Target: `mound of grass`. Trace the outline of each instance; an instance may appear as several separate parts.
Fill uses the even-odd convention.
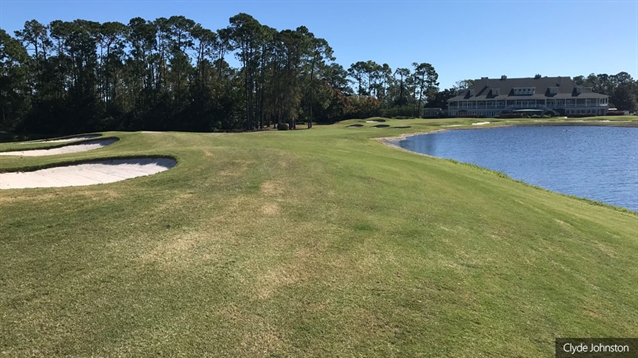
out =
[[[554,355],[554,338],[586,336],[617,337],[635,336],[638,331],[638,215],[535,188],[479,168],[398,150],[370,139],[380,132],[344,128],[355,120],[331,126],[316,125],[312,130],[226,134],[166,133],[103,133],[121,138],[119,144],[101,149],[100,157],[174,156],[180,164],[169,171],[112,184],[81,187],[0,191],[0,352],[5,356],[337,356],[534,357]],[[0,158],[0,169],[43,166],[94,158],[95,154],[84,152],[52,157]],[[471,120],[454,118],[447,120],[387,120],[387,125],[410,125],[413,132],[425,132],[456,124],[471,128]],[[7,150],[18,148],[19,144],[3,144]]]

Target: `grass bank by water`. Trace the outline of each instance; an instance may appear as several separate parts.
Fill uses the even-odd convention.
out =
[[[387,120],[385,128],[372,128],[379,123],[354,120],[308,130],[229,134],[161,133],[103,133],[121,140],[103,149],[52,157],[0,158],[0,171],[96,158],[165,155],[178,159],[177,166],[163,173],[105,185],[66,188],[6,190],[0,192],[0,355],[9,356],[303,356],[349,356],[526,357],[553,356],[555,337],[634,337],[638,336],[638,215],[535,188],[478,168],[397,150],[370,138],[443,129],[487,120],[448,119],[444,120]],[[5,143],[0,150],[27,149],[27,145]],[[497,121],[497,126],[521,122]]]

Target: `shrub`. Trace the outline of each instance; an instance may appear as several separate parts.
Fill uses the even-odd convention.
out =
[[[579,118],[590,117],[594,117],[597,115],[591,114],[569,114],[565,117],[572,118]]]
[[[289,128],[289,127],[287,123],[280,123],[277,125],[277,129],[280,130],[288,130]]]
[[[503,113],[498,116],[498,118],[524,118],[525,116],[524,114],[520,112],[515,112],[517,113]]]
[[[404,105],[406,106],[401,106],[397,107],[380,109],[380,112],[382,117],[402,119],[414,118],[415,114],[415,110],[413,106]]]

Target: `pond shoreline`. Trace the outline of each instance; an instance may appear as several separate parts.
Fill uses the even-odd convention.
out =
[[[605,121],[580,121],[558,122],[527,122],[517,123],[497,122],[489,123],[488,125],[472,126],[472,123],[464,125],[447,125],[446,128],[435,129],[431,131],[424,132],[424,131],[405,133],[395,136],[370,138],[388,146],[413,153],[431,157],[436,157],[425,154],[413,152],[400,147],[395,143],[413,136],[438,133],[454,130],[464,130],[487,129],[522,126],[601,126],[624,127],[638,127],[638,122],[634,121],[613,121],[607,120]]]
[[[609,201],[604,199],[604,202],[600,200],[600,196],[592,196],[582,193],[574,192],[558,187],[553,187],[549,184],[544,185],[538,182],[529,182],[521,177],[520,171],[518,176],[512,174],[517,173],[489,165],[480,161],[465,160],[449,155],[435,156],[433,151],[422,151],[407,149],[411,146],[399,144],[402,141],[412,137],[428,134],[435,134],[455,130],[488,129],[522,127],[520,129],[528,127],[615,127],[638,128],[638,122],[624,122],[620,123],[611,121],[607,122],[577,121],[572,122],[560,123],[549,123],[545,122],[539,123],[528,122],[522,123],[495,123],[491,126],[472,126],[468,124],[456,127],[434,128],[430,131],[424,131],[409,133],[404,133],[398,136],[371,138],[390,147],[414,154],[422,155],[427,157],[453,161],[467,164],[503,174],[513,180],[521,182],[531,186],[541,188],[559,194],[594,202],[598,205],[602,205],[611,207],[636,214],[638,211],[632,205],[622,201],[614,200]],[[562,132],[571,132],[571,129],[563,129]],[[414,139],[418,142],[423,140],[428,141],[424,136],[424,139]],[[604,182],[605,174],[599,179]],[[546,132],[539,128],[536,132],[541,131],[540,133]],[[548,138],[541,135],[540,138]],[[562,131],[557,128],[556,131]]]

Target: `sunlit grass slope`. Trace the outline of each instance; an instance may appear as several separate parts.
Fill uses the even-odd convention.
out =
[[[358,120],[298,131],[231,134],[157,133],[103,133],[121,138],[120,142],[94,151],[42,158],[0,158],[0,170],[103,157],[143,155],[172,155],[179,161],[176,167],[160,174],[104,185],[50,189],[2,190],[0,201],[0,356],[347,356],[530,357],[553,356],[555,337],[638,337],[638,215],[538,189],[480,169],[391,148],[369,138],[444,128],[470,120],[449,120],[391,120],[388,128],[371,128],[376,124]],[[25,149],[25,144],[0,144],[0,149]],[[364,127],[346,128],[356,122]]]

